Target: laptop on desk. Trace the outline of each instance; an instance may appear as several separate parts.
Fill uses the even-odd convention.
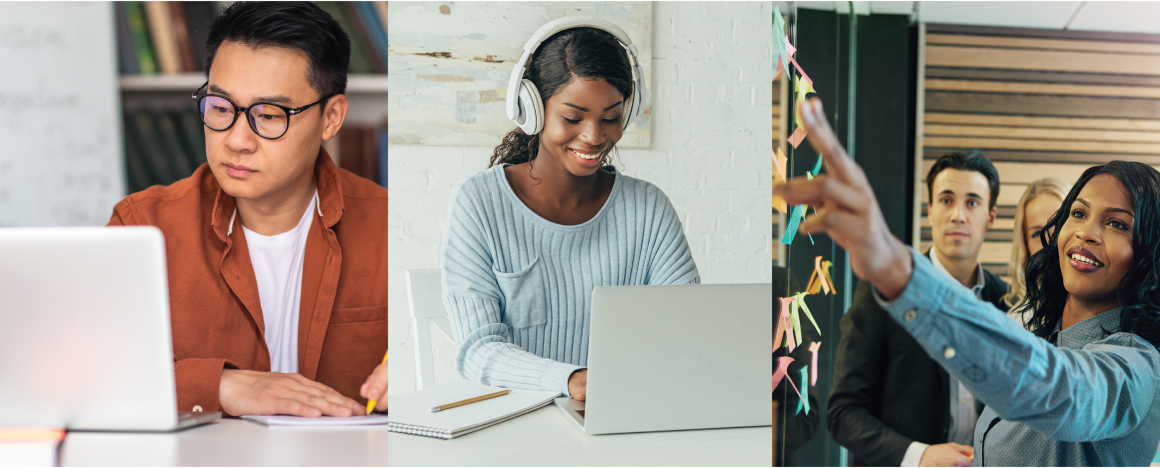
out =
[[[65,428],[75,430],[168,431],[215,421],[222,415],[218,412],[177,412],[165,247],[162,232],[153,227],[88,228],[22,228],[0,229],[0,426],[36,426]]]
[[[760,284],[598,287],[593,290],[588,354],[587,401],[581,402],[568,398],[557,398],[554,403],[590,434],[605,434],[757,426],[772,426],[772,416],[768,409],[768,376],[772,363],[770,331],[773,325],[773,300],[772,283]]]

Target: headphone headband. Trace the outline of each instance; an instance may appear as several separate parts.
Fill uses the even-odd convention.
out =
[[[604,19],[590,16],[569,16],[556,19],[540,27],[525,44],[523,53],[514,68],[509,81],[505,105],[507,117],[515,121],[520,115],[519,102],[519,90],[528,61],[544,40],[561,31],[572,28],[587,27],[603,30],[614,36],[627,50],[636,83],[633,90],[629,109],[626,115],[624,129],[641,111],[641,103],[643,99],[644,81],[643,71],[638,62],[638,53],[630,38],[622,28]],[[518,120],[516,125],[523,125]]]

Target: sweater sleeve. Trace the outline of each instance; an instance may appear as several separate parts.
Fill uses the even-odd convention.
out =
[[[569,396],[567,383],[572,373],[582,367],[540,357],[513,344],[508,325],[502,323],[503,309],[502,295],[493,268],[487,233],[495,229],[496,216],[488,214],[481,201],[485,199],[483,190],[469,179],[456,186],[451,195],[448,223],[442,253],[442,276],[443,298],[458,346],[456,362],[458,373],[466,379],[484,384],[509,388],[559,392]]]
[[[643,201],[646,208],[644,212],[651,222],[646,225],[655,247],[653,260],[650,265],[647,285],[667,285],[700,284],[700,277],[680,221],[678,213],[661,190],[651,184],[647,184]]]

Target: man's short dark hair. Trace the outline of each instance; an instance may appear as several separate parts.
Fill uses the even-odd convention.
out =
[[[265,47],[281,47],[302,51],[308,58],[308,83],[321,97],[345,93],[351,48],[350,39],[336,20],[318,6],[310,2],[235,2],[215,18],[211,24],[206,47],[206,69],[208,74],[218,48],[226,41],[235,42],[254,49]]]
[[[966,152],[954,152],[946,154],[939,158],[931,168],[926,178],[926,183],[928,190],[928,200],[933,204],[933,183],[938,174],[947,169],[953,169],[967,171],[973,171],[981,173],[987,180],[990,191],[988,209],[995,207],[1000,188],[999,176],[997,170],[989,159],[979,150],[970,150]]]

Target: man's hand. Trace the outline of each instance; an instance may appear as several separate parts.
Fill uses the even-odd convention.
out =
[[[569,393],[573,399],[580,401],[586,400],[586,391],[587,369],[583,369],[574,372],[570,377],[568,383],[568,389]]]
[[[388,384],[388,363],[385,359],[372,373],[360,389],[360,395],[369,400],[376,400],[374,411],[381,412],[387,412],[388,406],[387,398],[383,398],[387,394]]]
[[[946,443],[944,444],[932,445],[926,448],[919,462],[919,467],[965,467],[973,465],[973,447],[968,446],[955,443]]]
[[[347,417],[358,414],[365,414],[365,407],[339,393],[327,386],[307,379],[299,374],[262,372],[244,370],[224,369],[222,375],[219,390],[219,399],[222,409],[227,413],[233,415],[289,415],[309,417],[331,416],[340,417]]]
[[[858,277],[870,280],[886,300],[892,300],[900,294],[910,280],[913,264],[908,248],[889,231],[868,180],[862,170],[847,154],[827,122],[819,99],[815,98],[799,103],[809,143],[823,158],[825,173],[810,180],[800,177],[774,187],[773,195],[783,197],[789,205],[808,204],[816,209],[816,214],[806,218],[799,228],[800,233],[826,233],[838,244],[849,252],[852,270]]]

